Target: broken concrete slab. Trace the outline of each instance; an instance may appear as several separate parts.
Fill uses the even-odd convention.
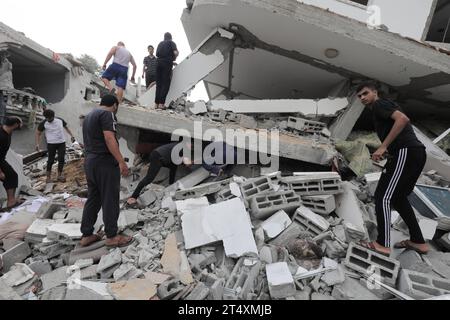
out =
[[[104,241],[100,241],[95,243],[88,247],[84,247],[78,246],[72,251],[71,251],[69,256],[68,265],[73,265],[77,261],[83,259],[93,259],[94,263],[98,263],[102,257],[109,254],[109,251],[106,246]]]
[[[406,269],[423,273],[431,273],[432,271],[432,267],[427,264],[418,253],[412,250],[404,250],[398,257],[397,255],[397,259],[400,263],[400,267],[403,269]]]
[[[205,101],[201,100],[199,101],[197,101],[192,104],[192,107],[189,108],[189,111],[193,114],[197,115],[200,114],[207,113],[208,111]]]
[[[238,261],[234,267],[224,287],[223,296],[223,300],[248,300],[248,295],[254,290],[255,286],[255,282],[257,277],[260,272],[261,266],[261,262],[255,259],[242,257]]]
[[[268,239],[273,239],[276,237],[286,229],[292,224],[292,222],[290,218],[285,211],[281,210],[262,223],[261,227],[262,227],[264,231],[267,238]]]
[[[151,280],[145,279],[135,279],[126,281],[110,284],[107,285],[107,289],[110,294],[117,300],[149,300],[155,296],[157,292],[157,288],[155,284]]]
[[[23,242],[22,242],[11,248],[2,254],[0,256],[0,267],[3,273],[7,273],[14,264],[23,262],[27,257],[31,255],[31,250],[27,243]]]
[[[120,216],[119,214],[118,224],[119,230],[124,230],[130,227],[131,227],[135,226],[138,222],[138,210],[128,210],[124,211],[121,211]]]
[[[360,283],[359,280],[353,279],[347,276],[346,277],[345,281],[341,284],[335,286],[332,292],[332,296],[337,300],[380,300],[378,297]]]
[[[266,266],[267,279],[268,281],[270,294],[273,299],[279,299],[286,298],[292,296],[296,293],[296,289],[293,277],[288,267],[287,263],[283,262],[284,263],[279,263],[271,264]]]
[[[157,196],[155,192],[151,190],[149,190],[140,195],[138,201],[142,206],[147,207],[154,203],[157,199]]]
[[[77,289],[73,289],[67,290],[64,300],[69,301],[101,301],[106,300],[105,297],[90,289],[82,286],[81,288]]]
[[[196,301],[205,300],[208,296],[210,292],[210,290],[204,283],[200,282],[191,292],[185,299],[185,300],[190,301]]]
[[[209,202],[207,198],[205,197],[200,197],[202,198],[188,199],[181,201],[177,201],[175,202],[176,206],[176,210],[177,210],[179,215],[181,216],[185,213],[190,212],[195,212],[203,207],[207,207],[209,206]]]
[[[198,169],[192,173],[176,182],[175,185],[177,186],[176,190],[184,190],[189,189],[199,184],[205,180],[210,176],[210,172],[205,169],[204,167]],[[169,186],[168,189],[171,189],[172,186]]]
[[[61,237],[67,239],[74,240],[78,240],[82,238],[82,234],[80,230],[81,226],[81,224],[55,224],[57,223],[50,225],[47,229],[47,238],[51,240],[57,240]]]
[[[347,98],[339,98],[335,99],[309,100],[308,99],[294,100],[214,100],[210,101],[210,110],[217,110],[221,109],[237,113],[251,114],[252,113],[300,113],[306,115],[311,115],[315,116],[320,115],[332,115],[348,106],[348,102]]]
[[[298,223],[294,222],[277,237],[274,240],[270,241],[270,244],[276,246],[283,246],[290,242],[293,239],[297,238],[305,230]]]
[[[51,272],[43,275],[41,276],[42,286],[42,291],[46,291],[59,286],[65,283],[70,276],[70,274],[68,271],[68,267],[62,267]]]
[[[186,249],[191,249],[219,241],[223,241],[227,256],[236,258],[248,254],[258,254],[257,248],[253,234],[249,216],[242,201],[237,198],[206,207],[202,207],[196,212],[190,212],[183,215],[182,220],[183,233],[185,241]]]
[[[352,131],[356,123],[362,114],[365,109],[365,107],[357,97],[358,96],[354,95],[351,100],[350,104],[343,114],[334,122],[330,128],[331,133],[333,138],[342,140],[346,140]]]
[[[161,300],[169,300],[173,298],[178,294],[183,291],[184,287],[180,281],[179,279],[171,279],[173,280],[168,280],[163,283],[157,288],[157,292],[158,296]]]
[[[52,269],[51,265],[48,260],[37,260],[30,263],[28,264],[29,268],[35,272],[37,276],[41,276],[45,274],[49,273],[53,270]]]
[[[109,254],[102,257],[99,264],[97,268],[97,272],[99,273],[119,264],[122,262],[122,254],[121,250],[117,248],[109,253]]]
[[[343,283],[345,280],[345,271],[342,265],[339,265],[337,269],[326,273],[321,277],[321,280],[329,286],[334,286]]]
[[[192,284],[193,280],[189,263],[185,253],[183,255],[178,249],[176,235],[173,233],[167,237],[165,244],[164,253],[161,259],[161,264],[163,267],[163,272],[171,275],[180,279],[184,285]]]
[[[83,269],[92,266],[94,264],[94,260],[92,259],[79,259],[81,260],[77,260],[74,265],[81,269]]]
[[[17,287],[25,283],[34,278],[35,274],[27,265],[23,264],[15,264],[14,266],[10,268],[10,271],[3,275],[0,279],[3,280],[5,284],[11,287]]]
[[[24,300],[13,290],[10,286],[6,284],[4,280],[0,279],[0,300]]]
[[[340,194],[336,196],[336,203],[337,207],[336,210],[336,214],[346,222],[357,228],[358,231],[365,234],[367,237],[367,231],[366,231],[363,217],[363,213],[358,199],[352,186],[350,182],[344,182],[342,185],[344,193]]]
[[[41,206],[36,214],[37,218],[40,219],[51,219],[53,218],[53,214],[59,211],[64,207],[65,207],[65,203],[62,202],[50,201],[48,202],[47,202],[42,205]]]
[[[54,224],[55,224],[55,220],[45,219],[36,219],[27,230],[25,234],[25,241],[33,243],[41,243],[43,239],[47,236],[47,232],[48,228]]]
[[[302,207],[298,208],[292,220],[297,223],[307,231],[313,234],[313,236],[317,236],[325,232],[329,229],[331,225],[327,220],[320,216],[316,214],[306,207]]]
[[[156,285],[159,285],[163,283],[172,278],[172,276],[167,274],[158,273],[150,271],[144,274],[145,278],[151,281]]]

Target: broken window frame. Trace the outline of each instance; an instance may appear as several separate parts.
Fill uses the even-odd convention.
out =
[[[449,192],[450,192],[450,189],[448,188],[437,187],[433,186],[425,185],[418,184],[414,189],[414,194],[428,207],[437,218],[444,217],[450,217],[450,215],[447,215],[444,213],[432,203],[428,197],[422,192],[420,190],[418,187],[423,187],[436,189],[445,190]]]

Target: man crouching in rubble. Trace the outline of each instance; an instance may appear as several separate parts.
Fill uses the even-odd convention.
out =
[[[0,127],[0,179],[2,182],[7,194],[7,207],[4,211],[8,211],[18,206],[22,203],[17,200],[15,196],[16,190],[18,186],[18,176],[16,172],[6,160],[6,157],[10,147],[11,143],[11,136],[13,131],[21,129],[23,124],[21,119],[17,117],[6,117],[3,126]]]
[[[127,246],[132,240],[132,238],[118,235],[118,226],[117,222],[120,214],[120,175],[124,176],[128,176],[129,170],[120,151],[118,142],[116,136],[116,120],[115,113],[117,113],[119,102],[115,96],[107,95],[102,98],[100,108],[94,110],[87,115],[83,123],[83,135],[86,155],[85,162],[85,170],[88,187],[88,198],[84,208],[81,229],[83,236],[81,243],[82,247],[88,246],[102,239],[102,234],[94,235],[94,226],[97,220],[99,210],[103,209],[103,219],[105,227],[105,232],[107,237],[106,246],[110,248]]]
[[[382,146],[373,154],[373,160],[378,162],[387,156],[388,160],[378,185],[375,196],[378,231],[378,238],[376,242],[361,244],[366,247],[387,256],[391,254],[391,239],[390,235],[391,217],[391,205],[397,210],[409,228],[411,239],[395,244],[395,248],[404,248],[416,251],[421,254],[425,254],[430,250],[425,241],[413,210],[407,198],[412,192],[424,168],[427,156],[425,147],[417,138],[409,119],[397,104],[392,101],[379,97],[376,84],[372,82],[367,82],[360,85],[357,90],[359,98],[363,104],[370,107],[373,113],[373,120],[377,134],[382,142]]]

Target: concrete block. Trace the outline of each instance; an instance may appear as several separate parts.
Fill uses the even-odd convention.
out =
[[[23,300],[14,290],[1,279],[0,280],[0,300],[7,300],[5,301],[12,300]]]
[[[25,234],[25,241],[33,243],[41,243],[43,239],[47,236],[47,230],[51,225],[55,224],[55,220],[45,219],[36,219],[30,226],[27,230]]]
[[[122,261],[122,254],[121,250],[117,248],[111,252],[109,254],[102,257],[99,264],[97,268],[97,272],[100,273],[105,270],[113,266],[120,264]]]
[[[400,262],[396,260],[389,258],[370,250],[355,244],[356,243],[351,243],[349,247],[345,261],[345,266],[356,271],[367,275],[370,271],[375,273],[380,276],[381,280],[385,283],[390,285],[395,286],[400,268]]]
[[[185,213],[189,213],[196,212],[204,207],[208,207],[209,206],[209,202],[207,198],[206,197],[202,197],[200,198],[188,199],[180,201],[175,202],[177,211],[180,216],[184,215]]]
[[[404,250],[397,258],[397,259],[400,263],[400,267],[403,269],[407,269],[413,271],[424,273],[431,273],[432,271],[432,267],[427,264],[418,253],[412,250]]]
[[[50,201],[45,203],[41,206],[36,214],[37,218],[40,219],[51,219],[53,218],[53,214],[59,211],[63,208],[65,207],[65,203],[63,202]]]
[[[183,300],[192,301],[198,301],[205,300],[208,296],[210,292],[210,290],[206,285],[201,282],[191,291],[191,293]]]
[[[45,291],[41,294],[40,298],[41,300],[50,301],[60,301],[64,300],[66,296],[67,290],[66,286],[62,285]]]
[[[258,253],[254,237],[252,231],[252,227],[249,216],[242,201],[238,198],[206,207],[202,207],[196,212],[191,212],[187,213],[182,216],[182,225],[185,242],[185,246],[187,250],[199,247],[222,240],[224,245],[225,250],[227,257],[237,258],[243,255],[250,254],[256,254]]]
[[[252,292],[255,288],[256,283],[256,279],[260,271],[261,266],[261,262],[257,260],[248,258],[241,258],[236,264],[224,287],[223,298],[225,300],[246,300],[248,294]]]
[[[424,299],[450,294],[450,280],[434,277],[427,274],[412,271],[404,269],[400,271],[399,283],[398,287],[400,291],[416,299]]]
[[[326,285],[331,286],[335,286],[335,285],[343,283],[345,280],[345,271],[341,264],[336,270],[330,271],[326,273],[321,277],[321,281],[325,283]]]
[[[8,272],[13,265],[17,263],[22,263],[27,257],[31,255],[31,250],[27,243],[23,242],[22,242],[0,255],[0,267],[3,266],[1,270],[4,273]]]
[[[99,301],[106,300],[105,297],[97,293],[96,292],[85,287],[81,287],[80,289],[73,289],[67,290],[64,300],[69,301]]]
[[[92,266],[94,264],[94,260],[92,259],[79,259],[81,260],[77,260],[74,265],[81,269],[83,269]]]
[[[19,286],[27,282],[32,279],[35,275],[35,274],[27,265],[23,264],[17,264],[10,268],[10,271],[3,275],[0,279],[4,281],[6,285],[7,285],[14,288]]]
[[[263,222],[261,226],[264,231],[265,235],[267,239],[273,239],[286,229],[292,224],[292,222],[290,218],[285,211],[281,210],[275,214],[265,221]]]
[[[112,266],[100,272],[99,273],[97,269],[97,272],[102,280],[108,280],[112,278],[114,274],[115,271],[120,268],[121,265],[120,264],[116,264]],[[97,267],[98,269],[98,266]]]
[[[216,301],[223,300],[224,288],[225,284],[225,280],[223,279],[217,279],[211,287],[209,293],[209,300],[214,300]]]
[[[271,192],[266,194],[254,196],[250,201],[251,212],[253,217],[257,219],[265,219],[269,217],[278,211],[282,210],[291,215],[296,209],[302,205],[301,198],[292,191],[285,191],[283,192]]]
[[[380,300],[380,298],[373,293],[366,287],[361,284],[359,280],[353,279],[347,276],[346,277],[345,281],[341,284],[335,286],[332,292],[332,296],[337,300]]]
[[[65,239],[75,240],[79,240],[82,238],[82,234],[80,230],[81,226],[81,224],[53,224],[47,228],[47,238],[51,240],[59,240],[60,238]]]
[[[102,257],[109,254],[109,251],[105,245],[105,241],[100,241],[95,243],[88,247],[83,247],[77,246],[70,254],[69,259],[67,265],[73,265],[77,261],[83,259],[93,259],[94,263],[98,263]]]
[[[313,236],[317,236],[327,231],[330,227],[330,223],[322,217],[316,214],[309,209],[305,207],[300,207],[296,212],[292,220],[296,222],[301,226],[307,231],[313,234]]]
[[[248,202],[253,199],[253,197],[262,195],[262,194],[274,191],[272,184],[269,178],[267,177],[259,177],[261,178],[250,179],[245,182],[240,186],[242,195],[247,202]]]
[[[199,114],[207,113],[208,111],[205,101],[196,101],[197,102],[193,103],[193,106],[188,110],[192,113],[196,115]]]
[[[182,291],[183,291],[184,287],[181,282],[177,279],[173,279],[165,282],[160,285],[157,289],[157,293],[158,297],[162,300],[170,300],[173,298]]]
[[[38,260],[36,261],[32,261],[28,266],[29,268],[35,272],[37,276],[41,276],[45,274],[49,273],[53,270],[52,269],[51,265],[48,260]]]
[[[372,282],[368,282],[366,279],[362,278],[360,280],[360,284],[367,289],[381,300],[389,300],[395,298],[395,296],[390,292],[384,288]]]
[[[320,173],[322,174],[289,177],[285,177],[281,179],[281,183],[285,184],[292,190],[301,196],[328,195],[334,195],[342,193],[342,181],[339,175],[334,173]]]
[[[41,275],[42,286],[42,290],[45,291],[59,286],[63,284],[70,277],[70,273],[68,271],[68,267],[62,267],[51,272],[43,275],[42,277]]]
[[[293,222],[288,228],[281,233],[278,237],[271,241],[270,242],[271,245],[278,246],[284,246],[292,240],[298,237],[304,230],[302,226],[295,222]]]
[[[266,270],[269,289],[270,294],[273,299],[279,299],[286,298],[292,296],[296,293],[296,289],[293,277],[288,267],[287,263],[284,262],[282,263],[271,264],[266,266]]]
[[[381,172],[377,173],[373,173],[367,174],[366,173],[365,178],[368,188],[369,194],[371,197],[374,197],[379,181],[381,177]]]
[[[344,223],[344,228],[346,240],[347,243],[351,243],[353,242],[357,243],[361,241],[361,240],[365,240],[367,237],[366,233],[360,230],[357,227],[350,223]]]
[[[95,280],[98,278],[97,269],[98,266],[97,265],[93,265],[86,268],[82,269],[81,268],[81,272],[80,276],[81,280]]]
[[[209,112],[208,115],[209,116],[211,120],[218,122],[225,122],[228,114],[228,112],[224,110],[219,110],[215,112]]]
[[[119,218],[117,223],[118,223],[119,230],[124,230],[131,227],[135,226],[138,222],[138,210],[126,210],[121,212],[120,213]]]
[[[289,117],[287,127],[288,125],[288,128],[306,133],[315,134],[319,134],[323,131],[322,130],[326,128],[326,124],[321,122],[313,121],[301,118],[291,117]]]
[[[233,198],[237,198],[236,197],[233,193],[230,188],[225,188],[216,194],[216,200],[217,202],[221,202],[233,199]]]
[[[113,276],[113,277],[116,282],[121,281],[125,281],[137,278],[141,275],[143,274],[143,272],[139,270],[131,264],[127,263],[129,264],[122,264],[119,268],[114,271]]]
[[[155,192],[151,190],[148,190],[139,196],[139,203],[145,207],[147,207],[151,205],[157,200],[157,196]]]
[[[434,236],[435,236],[438,224],[438,222],[434,220],[429,219],[420,217],[418,220],[419,226],[422,232],[423,236],[425,240],[433,240]]]
[[[257,129],[258,127],[258,123],[254,117],[252,117],[244,115],[240,115],[239,124],[241,127],[249,129]]]
[[[303,206],[307,207],[308,208],[313,212],[322,215],[328,215],[335,211],[336,207],[335,195],[322,195],[320,196],[302,197]]]
[[[202,197],[219,192],[228,187],[231,181],[231,179],[221,181],[203,184],[199,186],[192,188],[184,190],[177,191],[175,195],[175,200],[182,200],[198,198]]]
[[[193,187],[199,184],[209,177],[210,176],[210,172],[203,168],[203,167],[199,169],[198,169],[192,173],[185,177],[181,179],[177,182],[178,188],[180,190],[185,190]]]
[[[215,263],[217,260],[216,256],[214,252],[209,251],[204,253],[198,254],[193,254],[189,255],[188,259],[191,266],[195,266],[201,269],[205,268],[205,267]]]

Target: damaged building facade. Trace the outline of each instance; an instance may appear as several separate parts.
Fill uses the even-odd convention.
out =
[[[135,166],[130,177],[122,181],[121,200],[125,201],[144,173],[146,166],[133,160],[172,139],[173,134],[208,142],[232,132],[230,143],[238,141],[237,147],[259,154],[258,162],[235,166],[228,180],[216,181],[202,168],[192,171],[180,166],[176,185],[167,185],[168,172],[163,171],[139,200],[140,208],[123,210],[118,223],[122,232],[135,238],[135,243],[124,250],[107,251],[103,241],[88,248],[79,247],[79,227],[86,182],[74,177],[63,189],[42,184],[43,159],[26,161],[23,187],[30,200],[6,222],[18,228],[19,237],[3,239],[0,297],[23,299],[110,299],[263,300],[432,299],[450,294],[450,244],[450,190],[449,136],[444,134],[450,126],[450,51],[448,31],[450,3],[440,0],[314,0],[239,0],[188,0],[181,18],[192,52],[174,68],[172,83],[167,100],[171,110],[153,110],[155,87],[145,91],[134,85],[129,85],[118,114],[121,149]],[[370,112],[357,100],[355,87],[368,78],[379,82],[382,94],[398,102],[412,121],[419,138],[427,147],[428,163],[411,199],[424,234],[434,245],[431,253],[424,257],[409,251],[395,250],[389,259],[354,244],[377,236],[373,196],[382,168],[371,161],[370,153],[380,145],[371,127]],[[34,149],[33,137],[36,124],[41,120],[43,108],[49,107],[66,120],[80,142],[82,117],[95,107],[104,88],[97,77],[85,71],[81,63],[69,55],[55,53],[0,23],[0,53],[7,53],[0,75],[4,114],[20,115],[29,128],[18,133],[11,149],[25,156]],[[397,213],[392,215],[393,240],[403,240],[408,230]],[[206,86],[209,101],[189,101],[188,95],[201,81]],[[265,154],[276,167],[261,164]],[[73,162],[81,161],[81,155],[73,150]],[[411,16],[404,16],[405,7]]]

